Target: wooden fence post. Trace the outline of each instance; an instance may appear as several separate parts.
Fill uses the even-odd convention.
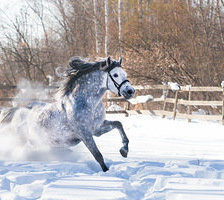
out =
[[[222,95],[222,123],[224,126],[224,81],[222,81],[221,85],[223,90]]]
[[[164,110],[165,112],[167,105],[166,99],[169,93],[169,91],[168,89],[165,97],[164,96],[165,100],[164,98],[163,112]],[[165,118],[166,115],[164,114],[163,113],[162,118]]]
[[[169,94],[169,90],[168,89],[164,89],[163,91],[164,103],[163,107],[163,111],[167,110],[166,109],[167,104],[166,99],[167,98]],[[165,118],[166,115],[164,114],[163,113],[162,118]],[[162,84],[165,85],[165,84],[166,83]]]
[[[177,105],[178,101],[178,91],[175,91],[175,101],[173,111],[173,120],[175,120],[176,116]]]
[[[130,109],[131,104],[128,100],[127,102],[127,108],[125,112],[126,112],[125,115],[127,117],[131,114],[128,112]]]
[[[223,87],[222,99],[223,103],[222,108],[222,123],[224,126],[224,89]]]
[[[187,85],[186,88],[187,88],[189,92],[188,93],[188,100],[190,103],[191,99],[191,93],[192,95],[191,89],[191,85]],[[187,110],[187,114],[190,115],[191,115],[191,105],[188,105]],[[188,118],[188,122],[191,122],[191,120],[192,119]]]
[[[131,103],[128,101],[127,102],[127,110],[130,110]]]

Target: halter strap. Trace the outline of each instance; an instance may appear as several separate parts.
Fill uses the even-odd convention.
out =
[[[123,87],[121,86],[127,82],[129,82],[129,80],[127,80],[127,79],[122,82],[119,84],[116,82],[110,73],[111,70],[109,70],[108,73],[109,76],[113,82],[118,91],[118,95],[121,96],[120,92],[120,88]],[[108,78],[107,80],[107,89],[108,87]]]

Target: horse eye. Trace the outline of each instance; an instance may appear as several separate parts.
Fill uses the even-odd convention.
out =
[[[116,73],[113,75],[116,79],[118,76],[118,74]]]

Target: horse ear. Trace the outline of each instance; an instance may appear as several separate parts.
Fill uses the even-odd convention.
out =
[[[120,59],[120,61],[119,62],[121,66],[123,60],[121,56]]]
[[[98,68],[103,71],[107,71],[106,70],[109,66],[107,64],[107,60],[104,61],[99,63],[100,67]]]
[[[100,70],[105,71],[106,71],[111,64],[111,59],[109,56],[106,60],[100,63]]]
[[[109,66],[111,65],[111,58],[109,56],[106,61],[106,65]]]

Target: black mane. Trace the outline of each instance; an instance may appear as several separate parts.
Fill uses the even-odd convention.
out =
[[[63,94],[63,96],[69,95],[72,92],[76,85],[77,80],[82,76],[89,73],[99,70],[105,71],[107,72],[111,70],[116,67],[121,67],[121,66],[120,62],[112,60],[111,61],[109,57],[110,63],[107,63],[107,60],[92,62],[85,61],[85,60],[79,57],[72,57],[69,62],[69,68],[66,70],[65,75],[67,78],[66,82],[65,83],[62,88]]]
[[[67,78],[67,79],[62,89],[63,92],[63,96],[68,95],[72,92],[76,85],[76,82],[80,77],[84,75],[98,70],[102,67],[106,65],[106,61],[104,60],[105,61],[88,62],[83,59],[79,57],[72,57],[69,62],[69,68],[66,70],[65,75]]]

